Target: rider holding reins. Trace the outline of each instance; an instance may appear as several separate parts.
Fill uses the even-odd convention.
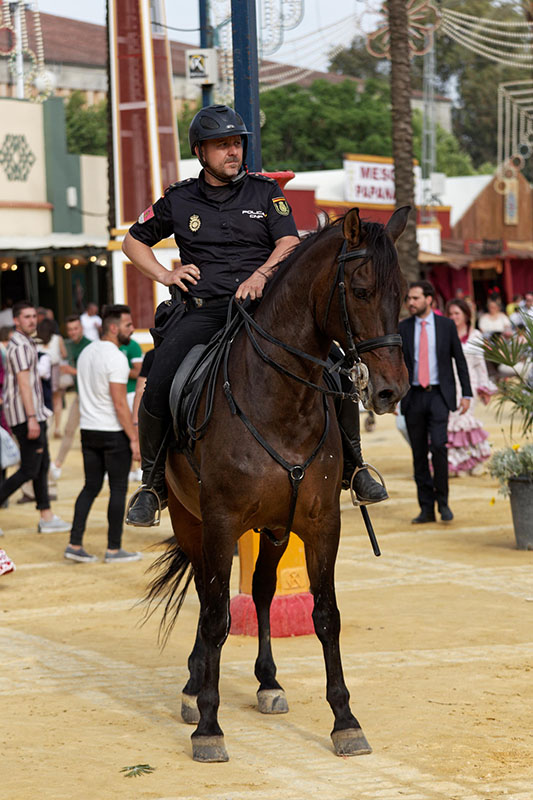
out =
[[[144,486],[150,481],[150,489],[140,491],[128,512],[126,523],[141,526],[155,525],[159,501],[164,508],[167,499],[163,458],[156,475],[150,475],[170,423],[169,392],[176,370],[190,349],[197,344],[206,344],[225,325],[229,303],[234,295],[239,300],[260,298],[266,283],[279,264],[300,241],[289,205],[275,180],[260,174],[248,173],[245,164],[248,132],[241,116],[228,106],[214,105],[200,110],[192,120],[188,135],[191,151],[199,160],[203,168],[197,179],[189,179],[170,185],[160,199],[142,213],[124,238],[123,251],[140,272],[166,286],[177,285],[183,294],[184,303],[180,303],[171,324],[165,326],[165,336],[157,347],[139,411],[139,434]],[[344,440],[344,482],[362,462],[360,446],[358,409],[351,400],[343,400],[338,420],[350,444]],[[387,499],[386,491],[365,469],[355,475],[354,487],[359,498],[371,502]],[[181,264],[171,271],[162,266],[155,257],[152,246],[173,235],[180,250]]]

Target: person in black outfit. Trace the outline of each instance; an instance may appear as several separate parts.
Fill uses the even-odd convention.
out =
[[[170,422],[169,392],[176,369],[193,346],[206,343],[225,325],[229,303],[234,296],[239,300],[260,298],[266,283],[279,264],[300,241],[289,205],[276,181],[267,176],[247,172],[245,163],[248,132],[240,115],[227,106],[215,105],[200,110],[192,120],[189,133],[191,151],[199,160],[203,168],[198,178],[174,183],[165,190],[164,196],[143,212],[124,238],[123,251],[140,273],[167,286],[178,285],[186,302],[177,304],[171,323],[166,323],[164,338],[157,345],[138,416],[144,488],[129,507],[126,522],[133,525],[148,526],[155,524],[157,508],[166,504],[166,489],[163,466],[147,485],[152,468]],[[157,261],[152,248],[156,243],[173,235],[180,250],[181,264],[171,272]],[[384,488],[364,470],[356,474],[355,489],[375,502],[383,498]],[[360,448],[358,411],[350,401],[351,424],[358,431],[346,430],[348,438]],[[353,454],[350,476],[359,462],[356,450]]]
[[[410,284],[407,301],[410,318],[402,321],[399,328],[403,341],[404,358],[408,371],[411,388],[401,402],[401,409],[405,419],[413,454],[414,473],[421,513],[411,521],[416,524],[435,521],[435,501],[443,521],[452,521],[453,514],[448,504],[447,424],[449,412],[457,409],[456,388],[452,359],[455,363],[463,395],[460,404],[461,414],[468,409],[472,395],[467,366],[456,328],[452,320],[433,313],[431,306],[435,293],[433,286],[424,280]],[[428,460],[429,449],[432,457],[433,477],[430,472]],[[427,362],[423,353],[427,352]]]

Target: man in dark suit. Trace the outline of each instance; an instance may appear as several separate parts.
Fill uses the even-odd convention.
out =
[[[410,317],[400,323],[399,329],[403,340],[403,350],[411,388],[401,402],[401,410],[404,415],[413,453],[414,472],[421,513],[411,521],[416,524],[435,521],[435,501],[443,521],[451,521],[454,515],[448,505],[447,425],[449,412],[457,409],[456,387],[452,363],[454,359],[462,391],[460,404],[461,414],[468,409],[472,395],[467,366],[455,325],[452,320],[433,313],[431,305],[436,291],[429,282],[421,280],[410,284],[407,300],[407,306]],[[428,450],[432,454],[433,478],[430,472],[428,460]]]

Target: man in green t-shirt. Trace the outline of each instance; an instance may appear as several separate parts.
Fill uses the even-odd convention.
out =
[[[71,404],[61,444],[57,457],[51,464],[50,472],[55,481],[61,476],[61,467],[72,444],[75,433],[79,425],[80,418],[79,411],[79,400],[77,392],[76,376],[77,372],[76,368],[78,357],[85,347],[92,341],[83,335],[83,329],[79,315],[72,315],[66,318],[66,329],[68,337],[65,341],[68,363],[61,366],[61,373],[73,376],[76,393]]]
[[[139,343],[131,337],[129,343],[125,345],[121,345],[119,349],[126,355],[130,369],[127,386],[127,397],[130,410],[132,410],[136,386],[136,381],[140,373],[143,359],[143,353]]]

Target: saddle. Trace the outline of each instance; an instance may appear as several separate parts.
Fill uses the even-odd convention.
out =
[[[194,451],[194,443],[205,434],[212,413],[214,394],[218,374],[237,332],[243,325],[243,320],[236,317],[229,319],[225,327],[212,338],[207,345],[199,344],[192,347],[176,371],[171,387],[169,401],[177,449]],[[340,393],[342,389],[339,374],[326,369],[323,374],[326,387],[334,393]],[[203,421],[197,426],[198,407],[203,394],[207,388],[206,407]],[[330,356],[326,361],[332,367],[336,360]],[[335,403],[336,407],[340,401],[337,397]]]
[[[177,449],[194,449],[194,443],[204,435],[211,417],[217,377],[225,357],[237,332],[242,325],[242,320],[237,316],[228,319],[225,327],[214,335],[208,343],[195,345],[188,353],[176,371],[170,390],[169,401]],[[207,391],[206,406],[204,418],[198,428],[196,423],[198,407],[205,389]]]

